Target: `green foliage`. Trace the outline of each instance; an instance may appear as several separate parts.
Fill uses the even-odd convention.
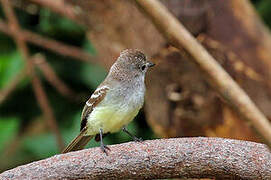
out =
[[[107,74],[105,70],[101,67],[97,65],[86,65],[81,68],[81,70],[80,75],[82,79],[83,82],[90,87],[96,88],[94,87],[96,87],[102,82],[106,75]]]
[[[44,134],[37,135],[33,136],[30,136],[26,137],[23,145],[23,149],[27,151],[30,154],[40,159],[44,158],[49,157],[56,154],[58,151],[57,146],[54,135],[50,133],[46,133]]]
[[[13,139],[18,131],[19,125],[19,119],[15,117],[0,117],[0,151],[1,153],[4,149],[4,146]]]
[[[23,69],[24,65],[21,59],[20,55],[18,51],[13,51],[7,54],[0,54],[0,88],[2,88],[5,86]]]
[[[270,27],[271,27],[271,1],[262,0],[260,1],[254,2],[256,3],[256,7],[259,13],[259,14],[262,18],[266,24],[267,25]]]
[[[83,44],[83,48],[85,51],[90,53],[91,54],[96,55],[97,53],[95,50],[95,49],[92,45],[88,40],[85,40]]]
[[[59,40],[72,43],[72,44],[81,45],[81,44],[85,37],[85,30],[83,26],[81,26],[66,18],[64,18],[58,15],[53,13],[50,11],[46,9],[41,9],[40,14],[40,21],[37,27],[38,31],[49,36]]]

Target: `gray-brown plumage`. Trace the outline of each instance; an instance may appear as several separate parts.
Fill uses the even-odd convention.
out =
[[[81,149],[86,145],[91,138],[97,135],[96,139],[100,139],[101,143],[101,148],[105,153],[105,146],[102,141],[103,134],[116,132],[123,128],[136,116],[144,101],[145,87],[144,79],[148,68],[154,65],[152,62],[148,61],[143,53],[137,50],[133,50],[129,49],[122,52],[115,63],[112,66],[106,78],[98,87],[86,103],[82,112],[80,133],[68,146],[63,152],[64,153]],[[130,135],[131,135],[126,129],[124,130]]]

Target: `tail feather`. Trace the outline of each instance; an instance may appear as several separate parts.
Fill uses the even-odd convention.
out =
[[[75,137],[72,141],[62,152],[63,153],[72,152],[70,151],[75,151],[83,149],[86,145],[94,136],[90,135],[92,136],[87,136],[85,135],[86,131],[87,128],[84,128],[77,137]]]

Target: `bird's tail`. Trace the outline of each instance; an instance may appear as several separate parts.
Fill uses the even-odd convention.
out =
[[[83,149],[86,145],[94,136],[90,135],[92,136],[87,136],[85,135],[86,133],[87,128],[83,128],[85,129],[82,129],[79,135],[73,139],[71,143],[62,151],[62,153],[66,153],[68,152],[75,151]]]

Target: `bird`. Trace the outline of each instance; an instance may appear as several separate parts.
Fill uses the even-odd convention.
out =
[[[82,112],[81,119],[80,131],[79,135],[72,140],[72,142],[61,152],[64,153],[80,150],[84,148],[89,141],[94,137],[96,141],[100,141],[100,149],[106,154],[109,149],[103,142],[103,137],[109,133],[114,133],[122,130],[130,136],[136,141],[141,141],[142,139],[138,138],[128,131],[126,127],[135,117],[143,106],[145,91],[145,75],[149,68],[154,66],[155,64],[147,59],[144,53],[136,49],[127,49],[122,51],[117,59],[110,69],[109,72],[104,80],[97,88],[85,104]]]

